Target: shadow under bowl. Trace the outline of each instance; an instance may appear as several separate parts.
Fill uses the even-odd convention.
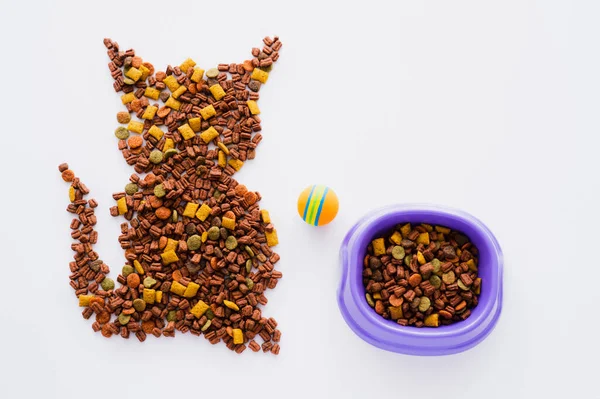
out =
[[[502,301],[503,256],[499,244],[489,229],[480,221],[466,212],[435,205],[406,204],[391,206],[371,212],[357,222],[347,234],[341,246],[340,255],[342,274],[337,295],[339,308],[347,324],[363,340],[382,349],[403,354],[427,356],[459,353],[475,346],[491,333],[497,322],[501,312]],[[379,315],[367,304],[362,280],[363,262],[368,245],[376,236],[388,233],[397,224],[406,222],[439,225],[463,232],[479,250],[478,275],[483,280],[478,304],[466,320],[435,328],[419,328],[400,325]]]

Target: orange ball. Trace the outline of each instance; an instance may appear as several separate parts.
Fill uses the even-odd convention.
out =
[[[331,188],[323,185],[314,185],[306,188],[300,195],[298,199],[298,212],[301,218],[307,223],[314,226],[322,226],[331,222],[337,215],[339,207],[339,201],[337,196]]]

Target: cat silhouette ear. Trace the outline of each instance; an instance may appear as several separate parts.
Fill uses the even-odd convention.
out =
[[[273,38],[265,37],[263,40],[264,45],[262,49],[256,47],[252,49],[252,59],[244,61],[243,66],[244,70],[251,72],[250,79],[248,83],[248,88],[253,92],[257,93],[259,90],[261,85],[267,82],[270,73],[275,63],[279,58],[282,44],[278,37],[274,36]]]

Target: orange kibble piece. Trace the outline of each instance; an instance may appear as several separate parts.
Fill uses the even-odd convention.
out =
[[[244,194],[244,199],[248,205],[252,205],[256,202],[258,198],[256,194],[253,192],[249,191]]]
[[[235,191],[236,195],[241,196],[245,195],[247,192],[248,191],[245,185],[241,184],[240,184],[235,187]]]
[[[179,282],[182,278],[183,277],[181,272],[180,270],[176,270],[172,273],[172,277],[174,281]]]
[[[133,149],[142,147],[143,141],[143,140],[141,136],[132,136],[128,139],[128,143],[129,147]]]
[[[171,215],[171,211],[169,208],[163,207],[159,207],[155,212],[156,215],[159,219],[164,220],[168,219]]]
[[[75,176],[74,172],[71,170],[68,169],[63,172],[62,173],[62,179],[66,182],[72,182]]]
[[[129,287],[134,289],[138,287],[140,283],[140,279],[139,275],[135,273],[132,273],[127,276],[127,284]]]

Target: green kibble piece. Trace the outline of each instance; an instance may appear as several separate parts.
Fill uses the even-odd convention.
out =
[[[125,140],[130,137],[129,136],[130,134],[126,127],[120,126],[115,131],[115,136],[120,140]]]
[[[133,267],[129,265],[124,265],[122,269],[122,274],[125,278],[126,277],[131,274],[134,273],[134,269]]]
[[[109,278],[103,278],[105,279],[101,282],[101,286],[104,291],[106,291],[113,290],[115,286],[114,280],[113,280]]]
[[[95,272],[98,272],[103,262],[103,261],[98,259],[89,263],[89,268]]]
[[[221,192],[217,189],[215,189],[213,195],[213,196],[215,199],[219,199],[221,195]]]
[[[425,296],[424,296],[420,298],[420,301],[418,307],[419,311],[424,313],[425,312],[430,308],[431,304],[431,302],[429,298]]]
[[[248,278],[246,278],[246,284],[249,289],[252,290],[254,286],[254,283],[252,279]]]
[[[207,320],[205,324],[202,326],[201,331],[203,332],[207,330],[211,325],[212,324],[211,320]]]
[[[175,210],[173,210],[172,215],[172,222],[175,223],[178,221],[178,212]]]
[[[429,281],[432,286],[437,289],[439,289],[441,285],[442,281],[439,276],[435,275],[434,275],[430,277]]]
[[[154,195],[159,198],[161,198],[165,196],[166,194],[166,192],[163,185],[161,184],[160,184],[154,187]]]
[[[127,195],[133,195],[138,192],[139,188],[137,184],[133,183],[128,183],[125,187],[125,191]]]
[[[176,316],[177,312],[176,310],[172,310],[167,313],[167,317],[166,318],[168,322],[174,321],[176,320]]]
[[[270,72],[272,70],[273,66],[272,64],[267,66],[261,67],[258,68],[266,72]]]
[[[126,325],[130,320],[131,316],[123,313],[122,313],[118,316],[118,320],[121,325]]]
[[[207,231],[208,234],[208,238],[211,240],[215,241],[219,239],[220,237],[220,230],[217,226],[213,226]]]
[[[165,152],[163,157],[165,161],[169,159],[171,157],[177,154],[178,154],[178,150],[173,148],[171,149],[169,149]]]
[[[433,267],[433,273],[436,274],[440,272],[441,264],[441,262],[436,258],[435,258],[430,262]]]
[[[213,309],[208,309],[205,314],[206,317],[210,320],[212,320],[215,316],[213,311],[211,310]]]
[[[394,259],[400,260],[404,258],[405,256],[405,251],[403,247],[401,246],[394,246],[392,249],[392,255]]]
[[[375,304],[372,297],[369,293],[366,293],[366,298],[367,302],[371,307],[375,307]]]
[[[462,290],[465,291],[469,291],[470,288],[465,285],[462,281],[463,280],[458,279],[457,282],[458,287]]]
[[[251,247],[247,246],[246,245],[244,249],[250,257],[254,257],[255,256],[254,252]]]
[[[448,272],[443,274],[442,276],[442,280],[446,285],[453,284],[456,280],[456,279],[454,271],[452,271],[452,270]]]
[[[219,70],[216,68],[209,68],[205,73],[207,78],[216,78],[219,74]]]
[[[141,312],[145,310],[146,308],[146,303],[143,299],[139,298],[138,298],[133,301],[133,306],[136,311]]]
[[[124,76],[123,79],[123,83],[128,84],[126,85],[131,85],[135,84],[135,81],[128,77]]]
[[[253,263],[251,259],[248,259],[246,262],[246,269],[247,273],[250,273],[252,269],[253,265]]]
[[[157,281],[154,279],[148,276],[143,281],[143,283],[144,287],[149,289],[150,288],[155,285]]]
[[[198,250],[201,246],[202,244],[202,240],[200,236],[198,235],[193,235],[188,238],[187,242],[188,250],[194,251]]]
[[[161,163],[163,160],[163,153],[159,150],[154,150],[150,153],[149,158],[150,162],[157,164]]]
[[[407,255],[406,257],[405,255],[404,262],[407,267],[410,266],[411,261],[412,259],[412,255]]]
[[[236,239],[234,236],[230,236],[226,238],[225,245],[228,250],[234,250],[237,246],[238,244]]]

